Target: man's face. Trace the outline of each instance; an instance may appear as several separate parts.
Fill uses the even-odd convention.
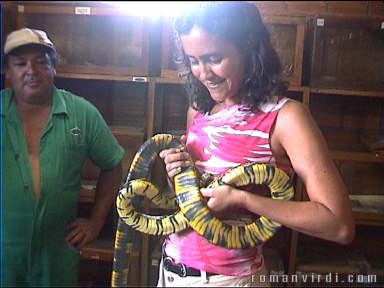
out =
[[[51,96],[51,95],[55,73],[55,69],[49,56],[46,52],[36,49],[31,49],[26,47],[12,55],[8,55],[6,73],[6,77],[10,84],[16,98],[16,100],[30,104],[36,104],[45,103]]]

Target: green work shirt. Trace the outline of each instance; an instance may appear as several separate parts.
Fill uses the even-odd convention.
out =
[[[79,251],[66,242],[65,238],[68,232],[65,227],[76,218],[81,179],[80,170],[87,156],[103,170],[112,169],[122,161],[124,151],[110,131],[104,120],[96,108],[86,100],[63,90],[54,88],[51,112],[40,140],[40,155],[41,192],[38,201],[34,195],[26,141],[18,111],[10,89],[1,90],[2,106],[1,116],[2,126],[2,138],[1,145],[3,161],[2,168],[2,205],[1,274],[2,286],[71,286],[77,284],[78,277]]]

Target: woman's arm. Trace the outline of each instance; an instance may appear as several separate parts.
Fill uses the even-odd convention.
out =
[[[302,202],[276,200],[260,196],[224,185],[214,189],[201,189],[204,196],[212,197],[208,202],[208,207],[215,211],[220,211],[231,205],[241,206],[254,213],[262,215],[283,225],[306,234],[328,240],[346,244],[354,239],[354,221],[347,190],[330,156],[324,139],[314,120],[305,106],[295,101],[288,101],[279,113],[271,141],[272,152],[280,158],[288,157],[295,171],[304,182],[310,201],[300,201]]]

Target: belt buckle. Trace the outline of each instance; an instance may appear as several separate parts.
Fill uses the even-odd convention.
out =
[[[174,259],[168,256],[167,256],[165,257],[164,258],[164,263],[166,270],[167,269],[169,264],[172,263],[173,263],[174,267],[181,267],[181,269],[177,274],[181,277],[185,277],[187,276],[187,272],[186,267],[184,264],[180,263],[178,264],[174,263]],[[171,271],[173,270],[168,270]]]
[[[179,265],[181,265],[182,270],[181,273],[183,273],[179,276],[183,277],[186,277],[187,275],[186,266],[185,265],[180,263]]]

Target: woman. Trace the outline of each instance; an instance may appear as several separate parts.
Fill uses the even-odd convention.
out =
[[[306,107],[296,101],[279,96],[285,87],[280,79],[280,63],[276,53],[271,45],[268,33],[255,6],[245,2],[206,3],[180,17],[175,22],[176,39],[185,68],[180,75],[186,79],[190,105],[187,116],[186,152],[173,149],[163,150],[160,154],[166,165],[167,174],[171,180],[184,167],[191,165],[187,158],[189,153],[200,173],[209,173],[216,176],[235,166],[249,162],[270,163],[283,170],[292,177],[295,172],[303,181],[310,200],[301,202],[275,200],[261,195],[225,185],[210,189],[202,188],[201,193],[207,200],[208,208],[217,215],[224,211],[232,211],[232,219],[238,219],[240,213],[245,211],[250,215],[262,215],[287,227],[308,235],[345,244],[349,243],[354,238],[354,223],[346,188],[330,157],[324,139]],[[261,246],[247,249],[226,249],[212,244],[192,230],[170,235],[163,245],[163,258],[158,286],[258,286],[257,275],[265,273]]]

